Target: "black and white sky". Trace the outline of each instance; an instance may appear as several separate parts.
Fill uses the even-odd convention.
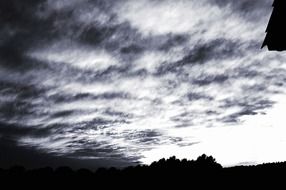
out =
[[[47,164],[77,163],[81,166],[92,165],[125,165],[137,163],[148,164],[163,157],[176,156],[180,158],[192,159],[204,153],[214,156],[216,160],[225,166],[286,160],[285,112],[286,94],[286,53],[269,52],[260,48],[265,36],[265,31],[272,9],[270,0],[74,0],[0,0],[0,162],[0,166],[16,163],[30,164],[32,166]]]

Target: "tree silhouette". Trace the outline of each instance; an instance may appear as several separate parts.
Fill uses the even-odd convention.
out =
[[[265,164],[254,166],[241,166],[224,168],[215,161],[214,157],[203,154],[195,160],[178,159],[174,156],[167,159],[164,158],[154,162],[148,166],[146,165],[138,165],[119,169],[114,167],[108,168],[99,168],[96,172],[85,169],[80,169],[75,171],[68,167],[60,167],[55,169],[48,167],[39,169],[27,170],[24,167],[16,166],[9,169],[0,169],[0,179],[3,189],[12,189],[15,187],[40,189],[41,188],[53,188],[57,187],[87,189],[91,187],[94,189],[103,187],[108,188],[144,188],[142,189],[155,187],[164,188],[176,187],[178,189],[185,187],[197,187],[201,189],[207,188],[230,189],[236,188],[240,189],[251,188],[265,188],[278,189],[281,185],[285,187],[284,180],[284,175],[281,175],[286,172],[286,162]]]

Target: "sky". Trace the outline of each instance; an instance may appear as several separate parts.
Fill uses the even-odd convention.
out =
[[[286,160],[286,139],[285,118],[286,88],[286,54],[282,52],[269,52],[266,48],[260,49],[265,36],[265,31],[272,9],[272,0],[177,0],[28,0],[5,0],[0,2],[0,168],[16,164],[32,167],[68,165],[76,167],[123,166],[141,163],[148,164],[161,158],[167,158],[174,155],[179,158],[194,159],[204,153],[212,156],[224,166],[256,164]]]

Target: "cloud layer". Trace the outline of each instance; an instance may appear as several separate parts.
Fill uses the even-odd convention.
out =
[[[8,139],[18,146],[24,147],[63,157],[81,159],[102,159],[126,161],[130,163],[140,161],[147,163],[153,160],[176,152],[180,155],[193,158],[196,154],[210,152],[225,164],[236,164],[243,161],[247,162],[266,161],[254,159],[251,152],[237,151],[243,155],[237,160],[226,161],[224,147],[214,148],[209,144],[219,142],[218,138],[226,134],[226,130],[236,127],[238,131],[230,135],[240,137],[240,130],[256,132],[245,128],[248,118],[265,116],[280,100],[275,97],[284,93],[285,70],[283,54],[270,53],[259,49],[263,40],[265,28],[271,11],[271,2],[265,0],[239,1],[205,0],[201,1],[181,0],[177,2],[144,0],[140,1],[72,1],[60,0],[55,2],[50,0],[21,2],[20,0],[14,0],[10,3],[0,2],[0,21],[1,25],[0,34],[0,138]],[[225,139],[224,143],[235,144],[242,139]],[[179,152],[190,152],[186,156]],[[173,151],[161,151],[167,149]]]

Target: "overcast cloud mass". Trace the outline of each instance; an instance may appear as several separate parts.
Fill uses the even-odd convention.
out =
[[[247,164],[286,160],[285,146],[286,142],[285,130],[282,125],[286,118],[280,115],[286,112],[285,104],[286,60],[285,53],[269,52],[260,48],[265,36],[265,31],[271,12],[271,0],[177,0],[55,0],[0,0],[0,140],[6,152],[0,150],[3,160],[8,159],[4,154],[13,150],[27,150],[46,155],[85,161],[90,160],[97,164],[102,159],[105,165],[114,164],[149,163],[160,158],[175,155],[180,158],[194,158],[203,153],[212,155],[223,165]]]

